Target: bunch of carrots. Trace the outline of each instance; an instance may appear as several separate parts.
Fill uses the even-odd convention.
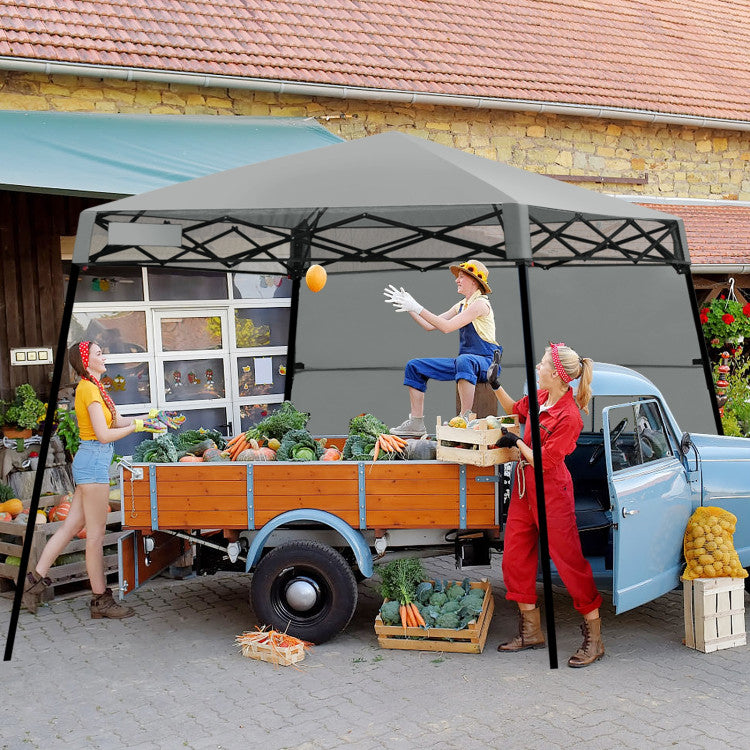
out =
[[[407,445],[407,441],[400,437],[391,434],[381,433],[376,442],[373,457],[373,461],[377,460],[380,450],[392,453],[399,452],[403,452],[404,447]]]
[[[403,628],[410,627],[426,627],[426,623],[414,602],[408,602],[404,604],[400,604],[399,611]]]
[[[252,447],[248,441],[245,433],[240,433],[240,434],[230,439],[227,443],[226,449],[229,453],[231,460],[236,460],[237,456],[244,450]]]

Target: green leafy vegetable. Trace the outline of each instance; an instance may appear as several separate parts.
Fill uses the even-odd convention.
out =
[[[323,450],[308,431],[303,429],[288,431],[282,440],[276,455],[278,461],[310,461],[315,460],[322,454]]]
[[[193,449],[208,440],[212,440],[216,447],[222,450],[226,447],[226,440],[218,431],[211,429],[200,428],[196,430],[186,430],[176,433],[173,438],[174,443],[178,451],[190,452],[194,452]]]
[[[342,454],[343,460],[362,461],[372,460],[375,446],[376,439],[370,436],[355,434],[348,437],[345,443]]]
[[[441,591],[437,591],[432,594],[429,600],[430,605],[439,608],[443,606],[448,600],[447,595]]]
[[[435,625],[440,628],[454,629],[458,629],[460,618],[455,612],[450,612],[448,613],[442,613],[435,619]]]
[[[247,438],[264,439],[268,440],[274,438],[282,441],[286,433],[295,430],[304,430],[310,417],[310,413],[301,412],[296,409],[291,401],[284,401],[280,408],[253,427],[248,430],[246,434]]]
[[[416,558],[405,558],[392,561],[385,565],[380,567],[381,581],[381,594],[388,599],[396,600],[402,604],[411,603],[415,597],[416,588],[425,576],[421,561]]]
[[[369,435],[375,439],[381,434],[390,434],[389,427],[371,414],[363,414],[351,419],[349,425],[349,434]]]
[[[16,494],[12,487],[0,481],[0,502],[5,502],[10,499],[16,497]]]
[[[449,599],[454,600],[458,600],[462,598],[466,593],[463,587],[458,584],[454,584],[447,589],[446,594]]]
[[[395,625],[400,624],[400,619],[399,602],[396,600],[390,600],[385,602],[384,602],[380,609],[381,618],[386,625]]]
[[[148,439],[144,440],[136,446],[133,455],[133,461],[141,463],[173,463],[178,461],[178,451],[170,435],[165,434],[163,435],[157,435],[152,439]]]

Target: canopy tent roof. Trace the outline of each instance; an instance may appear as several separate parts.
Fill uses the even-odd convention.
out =
[[[652,263],[685,268],[690,263],[682,223],[674,216],[502,164],[406,134],[391,132],[249,165],[98,206],[82,213],[73,261],[77,263],[135,263],[164,266],[298,275],[308,263],[336,264],[332,271],[388,270],[395,267],[429,270],[461,258],[477,257],[490,266],[529,261],[545,267],[574,263]]]
[[[248,164],[340,142],[340,138],[309,118],[261,117],[169,116],[90,113],[0,111],[3,159],[0,169],[0,186],[6,189],[55,192],[111,198],[145,192],[231,168],[238,164]]]

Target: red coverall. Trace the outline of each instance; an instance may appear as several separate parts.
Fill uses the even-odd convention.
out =
[[[600,607],[602,600],[594,582],[590,565],[583,556],[576,523],[572,479],[563,459],[574,450],[583,425],[581,416],[570,389],[550,409],[540,411],[540,430],[546,513],[550,556],[573,600],[575,608],[584,615]],[[538,520],[534,468],[525,462],[516,467],[516,475],[520,471],[525,479],[525,495],[519,496],[519,476],[515,477],[505,531],[502,567],[507,599],[522,603],[536,604],[536,583],[538,560]],[[515,403],[513,411],[519,415],[521,423],[526,423],[529,412],[529,401],[527,396]],[[528,424],[524,432],[524,442],[531,447],[531,430]],[[541,389],[538,395],[540,407],[544,405],[549,393]]]

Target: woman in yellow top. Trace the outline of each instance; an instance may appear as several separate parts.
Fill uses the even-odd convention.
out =
[[[81,442],[72,464],[73,478],[76,485],[69,512],[60,529],[49,539],[34,570],[28,573],[24,589],[24,605],[32,611],[36,611],[37,596],[52,584],[47,575],[51,566],[67,545],[82,529],[86,528],[86,566],[93,594],[90,606],[91,618],[124,618],[134,614],[133,609],[117,604],[106,584],[103,556],[103,540],[106,530],[109,494],[109,470],[114,451],[113,442],[135,432],[164,433],[171,424],[169,414],[152,410],[146,418],[134,418],[121,416],[99,380],[106,371],[105,359],[100,346],[94,342],[80,342],[69,348],[68,355],[71,366],[81,378],[75,394],[75,410],[80,433]]]

